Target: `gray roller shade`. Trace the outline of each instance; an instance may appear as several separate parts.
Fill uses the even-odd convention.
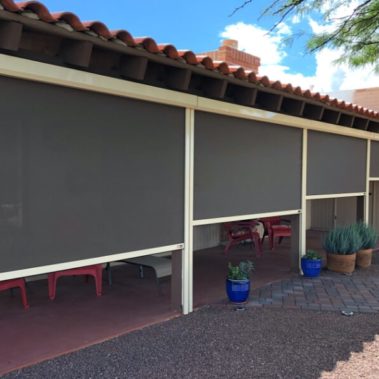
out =
[[[308,136],[308,156],[307,179],[307,195],[314,195],[364,192],[366,185],[366,140],[355,138],[325,133],[309,131]]]
[[[370,176],[373,177],[379,177],[379,142],[373,141],[371,143],[371,151],[370,170]]]
[[[259,213],[299,209],[301,205],[301,152],[302,130],[265,123],[223,116],[202,112],[196,112],[195,119],[194,212],[195,220]]]
[[[0,207],[1,247],[0,272],[15,270],[179,243],[183,242],[184,225],[184,109],[65,88],[0,77],[0,113],[0,171],[2,182],[0,193]]]

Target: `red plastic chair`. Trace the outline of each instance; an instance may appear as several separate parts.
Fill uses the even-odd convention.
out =
[[[232,246],[238,244],[243,241],[251,240],[255,247],[258,257],[262,256],[262,246],[260,237],[258,232],[255,231],[255,221],[244,221],[240,222],[230,222],[223,224],[227,232],[228,240],[227,244],[224,251],[225,255],[226,255]]]
[[[95,277],[96,292],[97,296],[102,296],[102,275],[103,267],[102,263],[97,265],[88,266],[50,273],[48,276],[48,283],[49,299],[54,300],[56,296],[56,286],[58,278],[64,276],[70,276],[89,275]]]
[[[273,251],[275,243],[275,238],[278,238],[279,245],[284,237],[291,237],[292,233],[292,230],[288,220],[285,220],[280,217],[276,216],[277,217],[269,217],[260,220],[264,223],[265,229],[265,233],[262,239],[262,243],[263,243],[265,236],[268,235],[270,248]]]
[[[22,278],[17,278],[19,279],[14,279],[3,281],[0,282],[0,291],[11,289],[18,287],[20,288],[21,297],[23,306],[25,310],[29,309],[29,305],[27,299],[25,284],[25,280]]]

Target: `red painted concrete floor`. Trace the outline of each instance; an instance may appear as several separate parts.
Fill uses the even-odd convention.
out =
[[[170,301],[170,279],[162,281],[159,292],[152,270],[146,269],[144,279],[138,278],[138,267],[130,265],[123,265],[112,269],[113,279],[113,287],[108,287],[105,274],[103,296],[96,297],[92,279],[87,283],[80,277],[63,277],[58,282],[56,301],[48,300],[47,280],[30,281],[27,288],[30,310],[23,311],[17,289],[12,297],[9,291],[0,292],[0,375],[18,368],[26,366],[114,337],[144,326],[178,316],[178,312],[172,311]],[[197,307],[206,304],[226,301],[224,285],[228,261],[236,262],[243,259],[252,259],[257,267],[252,277],[253,289],[262,286],[270,282],[294,276],[290,271],[289,244],[283,240],[283,244],[273,251],[265,251],[263,257],[257,259],[250,245],[240,245],[231,249],[228,258],[224,256],[222,247],[213,248],[196,252],[194,256],[194,305]]]

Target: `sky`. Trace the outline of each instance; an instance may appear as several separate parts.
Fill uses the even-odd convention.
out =
[[[333,62],[339,57],[339,51],[331,49],[325,49],[315,54],[305,53],[306,40],[313,33],[331,27],[322,23],[320,14],[316,11],[301,18],[294,15],[289,17],[271,33],[267,33],[277,20],[270,16],[260,17],[262,10],[271,3],[266,0],[257,0],[231,15],[234,9],[243,3],[243,0],[193,0],[189,1],[175,0],[41,0],[52,12],[70,11],[76,14],[84,21],[103,21],[111,30],[122,29],[128,30],[134,37],[151,36],[157,43],[172,43],[180,50],[187,49],[199,53],[215,50],[219,47],[223,39],[237,39],[240,49],[261,58],[260,75],[266,75],[272,80],[279,80],[283,83],[288,83],[324,93],[336,91],[379,86],[379,77],[370,67],[362,69],[352,69],[345,65],[337,65]],[[336,17],[349,10],[341,9]],[[354,6],[355,0],[351,0],[350,7]]]

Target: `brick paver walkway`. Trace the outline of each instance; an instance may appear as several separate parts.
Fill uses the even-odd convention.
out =
[[[349,276],[327,272],[323,272],[319,278],[310,278],[298,277],[291,279],[282,280],[252,291],[248,305],[254,307],[269,307],[298,308],[312,310],[365,312],[369,313],[374,312],[379,312],[379,275],[354,275]]]

